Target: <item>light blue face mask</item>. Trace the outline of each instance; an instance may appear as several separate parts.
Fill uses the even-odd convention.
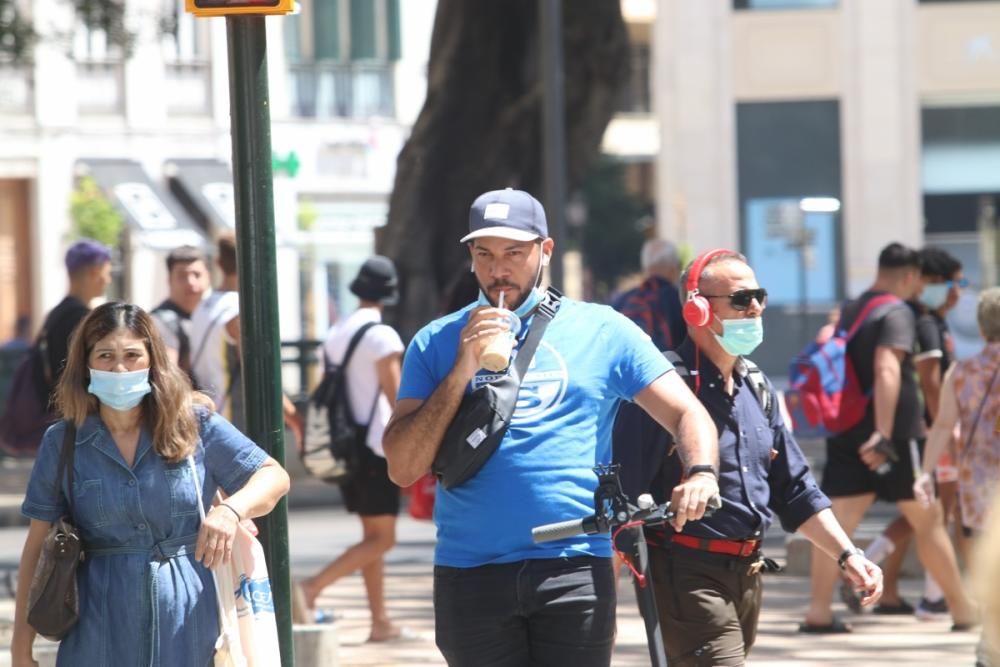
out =
[[[753,318],[719,320],[723,327],[722,335],[714,334],[722,347],[727,353],[733,356],[745,356],[750,354],[759,346],[763,339],[763,325],[761,316]]]
[[[936,310],[944,306],[948,298],[950,287],[948,283],[938,283],[925,286],[919,300],[930,310]]]
[[[137,406],[145,396],[151,392],[151,386],[148,380],[149,368],[130,372],[110,372],[97,370],[90,368],[90,374],[91,378],[88,391],[99,399],[101,403],[112,409],[120,411],[127,411]]]
[[[521,319],[527,316],[542,300],[544,295],[540,288],[534,287],[517,309],[513,311],[516,316]],[[480,291],[478,305],[492,306],[493,305],[482,291]]]

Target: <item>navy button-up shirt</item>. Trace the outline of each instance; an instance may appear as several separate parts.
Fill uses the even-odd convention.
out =
[[[733,374],[733,395],[727,394],[722,374],[706,355],[697,351],[689,338],[676,350],[690,374],[685,379],[694,391],[694,373],[700,373],[700,387],[697,395],[717,426],[719,435],[720,469],[719,486],[724,505],[713,516],[684,524],[683,533],[702,538],[721,539],[759,539],[777,516],[786,531],[793,532],[810,517],[832,504],[817,486],[800,448],[785,424],[777,405],[767,414],[756,395],[744,364],[738,361]],[[684,472],[682,463],[674,448],[673,437],[635,404],[624,404],[621,409],[614,431],[615,460],[623,465],[622,477],[626,492],[633,498],[640,492],[648,490],[659,503],[668,499],[674,486],[679,483]],[[776,400],[771,383],[765,378],[772,400]]]

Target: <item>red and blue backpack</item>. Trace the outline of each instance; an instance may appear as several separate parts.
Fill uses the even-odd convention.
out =
[[[849,328],[845,328],[843,318],[837,325],[834,335],[821,344],[814,342],[808,346],[791,362],[789,374],[790,391],[786,395],[789,411],[793,415],[802,414],[808,425],[828,435],[845,432],[863,420],[872,393],[863,391],[847,349],[849,343],[872,313],[881,306],[902,302],[895,295],[883,294],[869,300]]]

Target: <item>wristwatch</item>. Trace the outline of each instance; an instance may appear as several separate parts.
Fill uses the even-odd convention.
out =
[[[709,464],[697,464],[692,466],[688,469],[685,477],[689,478],[696,474],[703,473],[711,473],[716,479],[718,482],[719,476],[718,472],[714,466]]]
[[[841,570],[845,569],[846,562],[850,556],[855,555],[863,557],[866,555],[863,550],[853,545],[845,550],[838,556],[837,563]]]

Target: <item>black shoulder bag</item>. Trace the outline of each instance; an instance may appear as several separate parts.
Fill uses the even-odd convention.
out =
[[[73,473],[76,429],[72,421],[67,420],[60,458],[58,478],[60,485],[63,479],[67,480],[69,514],[54,522],[43,542],[40,557],[35,570],[28,597],[27,622],[41,635],[54,641],[64,638],[76,624],[79,618],[79,603],[77,581],[77,568],[83,557],[81,541],[73,520]]]
[[[499,446],[513,415],[520,386],[539,342],[548,324],[557,313],[562,294],[550,286],[535,314],[531,328],[523,345],[518,351],[510,372],[499,381],[485,385],[465,395],[454,418],[446,431],[432,466],[432,471],[444,489],[450,489],[463,483],[476,474]]]

